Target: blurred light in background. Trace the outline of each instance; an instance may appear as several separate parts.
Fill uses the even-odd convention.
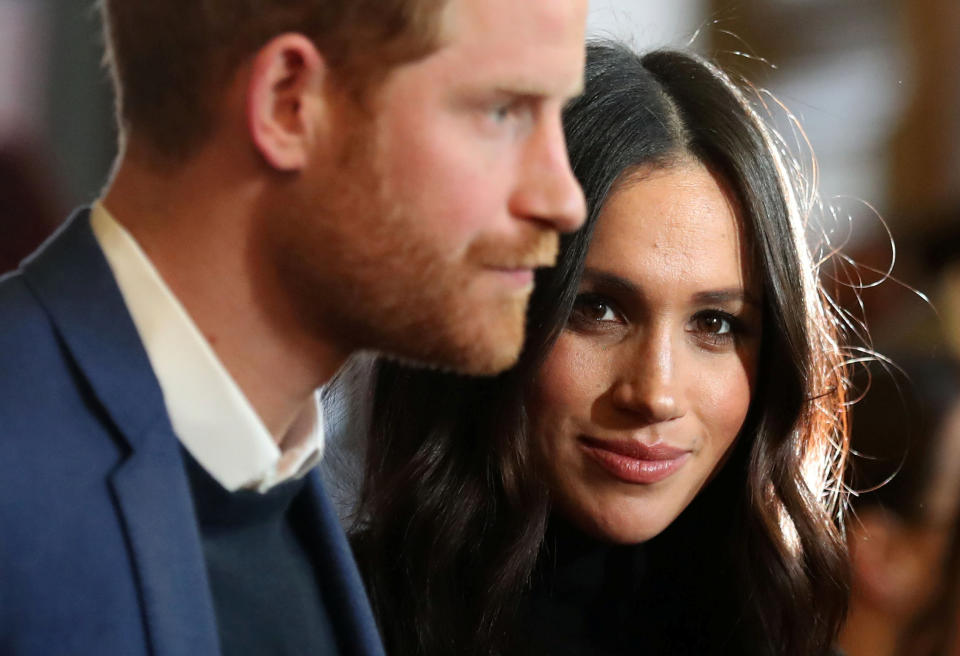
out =
[[[30,135],[41,136],[44,125],[41,109],[45,106],[44,96],[47,86],[45,73],[49,44],[45,41],[50,29],[46,22],[47,16],[42,3],[19,0],[0,0],[0,91],[0,143]]]
[[[705,0],[673,0],[661,2],[639,2],[635,0],[591,0],[588,21],[588,35],[625,40],[638,50],[643,50],[660,47],[685,47],[692,39],[701,25],[705,23],[709,3]]]

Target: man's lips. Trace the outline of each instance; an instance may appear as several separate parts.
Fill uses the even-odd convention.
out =
[[[532,285],[534,278],[534,267],[521,266],[519,267],[510,267],[492,266],[491,270],[505,277],[520,286]]]
[[[547,268],[555,266],[555,258],[551,258],[545,259],[530,259],[526,258],[520,259],[512,259],[491,262],[486,265],[490,268],[501,270],[532,270],[540,268]]]
[[[602,440],[582,435],[579,440],[580,446],[593,460],[614,477],[622,481],[635,484],[651,484],[666,479],[681,467],[687,460],[692,451],[659,443],[650,445],[634,440]]]
[[[549,254],[539,253],[541,254],[529,253],[522,255],[511,255],[501,254],[499,258],[491,258],[485,266],[488,270],[501,276],[516,286],[524,288],[531,287],[534,281],[535,269],[555,266],[555,252]]]

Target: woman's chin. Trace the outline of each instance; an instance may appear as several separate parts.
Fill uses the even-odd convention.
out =
[[[601,537],[604,541],[620,545],[624,545],[639,544],[647,541],[657,536],[664,530],[665,526],[653,528],[649,527],[642,527],[638,528],[621,526],[617,527],[604,526],[601,533],[598,533],[598,537]]]
[[[665,518],[657,518],[651,517],[647,514],[626,516],[622,513],[600,514],[592,514],[578,513],[577,517],[572,518],[572,522],[586,533],[601,541],[619,545],[626,545],[643,543],[659,535],[672,521],[675,517]]]

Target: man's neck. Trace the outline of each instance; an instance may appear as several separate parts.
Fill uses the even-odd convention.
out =
[[[234,175],[229,185],[223,185],[223,168],[235,164],[199,155],[196,161],[167,176],[128,159],[120,165],[103,201],[106,208],[133,236],[227,369],[275,439],[281,440],[315,389],[328,381],[349,354],[305,330],[281,290],[272,286],[267,266],[251,237],[262,184],[255,176]]]

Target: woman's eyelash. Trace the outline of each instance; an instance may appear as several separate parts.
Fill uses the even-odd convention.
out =
[[[716,309],[698,311],[691,319],[691,332],[695,332],[704,339],[713,344],[720,345],[741,338],[747,333],[746,323],[740,318],[728,312]]]
[[[710,349],[727,348],[749,334],[749,327],[744,319],[727,311],[715,308],[701,310],[693,314],[687,323],[687,331],[696,337],[699,342]],[[567,325],[574,330],[584,332],[605,332],[619,329],[628,323],[624,314],[613,300],[602,294],[594,292],[581,292],[575,299]]]
[[[613,301],[599,294],[593,293],[581,293],[575,299],[570,319],[571,322],[582,324],[590,323],[597,324],[614,322],[623,323],[622,314]]]

